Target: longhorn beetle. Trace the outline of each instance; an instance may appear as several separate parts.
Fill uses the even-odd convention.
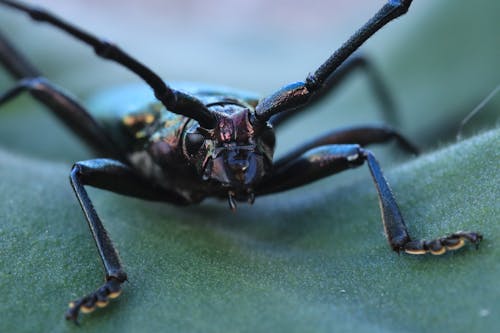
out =
[[[391,113],[393,108],[387,93],[376,73],[365,59],[354,52],[377,31],[389,22],[407,12],[413,0],[390,0],[364,25],[357,31],[318,68],[303,81],[292,83],[261,99],[239,91],[199,85],[183,86],[169,86],[149,68],[113,44],[98,38],[42,9],[11,0],[0,0],[0,4],[26,13],[34,20],[50,24],[93,48],[97,56],[116,62],[139,76],[153,91],[154,95],[143,99],[144,108],[94,116],[76,101],[46,79],[14,47],[4,36],[0,35],[0,60],[9,73],[19,81],[15,86],[0,96],[0,105],[26,91],[46,106],[98,154],[109,157],[76,162],[70,171],[70,181],[88,223],[106,272],[104,284],[93,292],[71,303],[65,318],[76,321],[80,312],[85,313],[107,305],[109,300],[118,296],[127,277],[116,251],[84,187],[91,186],[131,196],[181,205],[197,204],[207,197],[227,198],[231,210],[236,209],[236,203],[242,201],[253,203],[255,196],[280,192],[306,184],[344,170],[367,163],[378,194],[384,230],[390,245],[394,251],[412,254],[439,254],[462,247],[467,240],[477,245],[483,237],[477,232],[458,232],[428,241],[411,238],[394,197],[377,161],[366,145],[394,140],[406,151],[416,153],[416,149],[400,132],[385,126],[362,126],[333,130],[296,148],[274,162],[275,137],[274,129],[334,88],[352,69],[365,68],[376,88],[376,92],[386,112]]]

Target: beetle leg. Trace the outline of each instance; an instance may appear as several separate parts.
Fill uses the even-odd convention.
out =
[[[119,146],[115,144],[112,140],[90,114],[75,99],[52,84],[46,79],[42,77],[22,79],[12,88],[0,96],[0,106],[24,92],[27,91],[36,99],[49,108],[59,119],[85,142],[95,151],[101,154],[118,158],[123,158],[124,155]]]
[[[301,155],[277,167],[263,183],[257,191],[258,194],[265,194],[283,191],[303,185],[350,168],[359,166],[367,162],[374,183],[378,193],[383,225],[389,243],[392,249],[397,252],[404,251],[410,254],[422,254],[426,253],[441,254],[449,250],[455,250],[463,246],[467,240],[477,245],[483,237],[477,232],[459,232],[429,241],[411,239],[401,213],[391,189],[383,174],[379,164],[371,152],[364,149],[359,145],[351,144],[342,144],[340,145],[325,145],[308,150]]]
[[[24,92],[29,92],[32,96],[50,109],[55,115],[60,120],[97,152],[104,155],[119,158],[123,157],[119,147],[110,139],[106,133],[86,109],[71,96],[45,79],[39,71],[0,33],[0,61],[11,74],[15,78],[19,80],[15,86],[6,92],[0,95],[0,106]]]
[[[11,74],[13,76],[19,79],[26,77],[37,77],[41,75],[39,71],[24,57],[18,52],[2,33],[0,33],[0,61],[4,66]]]
[[[259,195],[279,192],[304,185],[333,174],[361,165],[364,161],[360,156],[361,146],[354,144],[347,144],[343,145],[327,145],[321,146],[308,150],[296,157],[289,159],[287,156],[283,157],[283,162],[278,160],[272,171],[262,182],[255,193]]]
[[[70,181],[76,195],[84,213],[106,272],[106,282],[94,292],[87,295],[71,303],[65,318],[76,321],[80,312],[86,313],[90,312],[96,307],[102,307],[108,304],[109,299],[117,297],[121,290],[121,285],[127,278],[118,255],[106,230],[97,214],[84,186],[88,185],[126,195],[152,200],[167,201],[177,204],[187,204],[186,200],[173,192],[167,191],[150,184],[138,175],[128,166],[118,161],[110,159],[96,159],[87,161],[77,162],[73,167],[70,174]]]
[[[384,125],[365,125],[361,126],[354,126],[330,131],[321,136],[308,141],[289,152],[278,160],[273,164],[278,167],[285,164],[298,157],[307,151],[318,146],[336,144],[344,144],[355,143],[361,146],[377,143],[384,143],[390,140],[395,140],[399,147],[412,154],[418,154],[419,152],[418,148],[409,140],[403,135],[394,129]]]
[[[391,189],[383,174],[379,164],[371,152],[364,150],[363,155],[367,162],[375,185],[378,193],[384,227],[387,236],[390,244],[394,251],[404,251],[409,254],[420,254],[431,253],[435,255],[439,255],[444,253],[448,250],[456,250],[460,248],[464,245],[466,240],[469,241],[477,246],[482,239],[482,235],[476,232],[465,232],[461,231],[453,234],[428,241],[422,240],[413,240],[409,237],[407,229],[394,197]]]
[[[266,97],[260,101],[256,108],[256,116],[259,121],[268,121],[272,116],[281,112],[288,111],[306,105],[310,102],[312,95],[321,90],[332,75],[336,75],[336,72],[343,63],[367,40],[375,33],[389,22],[407,12],[411,4],[412,0],[389,0],[370,20],[357,31],[338,49],[313,73],[308,76],[305,82],[298,82],[287,85],[271,95]]]
[[[381,75],[369,59],[358,52],[350,57],[336,70],[334,74],[329,76],[325,82],[311,98],[307,105],[274,115],[270,120],[271,124],[276,127],[302,112],[307,108],[318,102],[331,93],[353,73],[357,70],[362,70],[367,76],[371,88],[378,102],[386,120],[390,123],[398,123],[396,108],[394,101],[390,92]]]

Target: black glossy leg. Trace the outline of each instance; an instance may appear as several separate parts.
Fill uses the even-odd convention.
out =
[[[370,61],[364,56],[360,54],[355,54],[350,57],[336,70],[334,75],[330,75],[320,89],[316,93],[312,95],[308,103],[304,106],[276,114],[270,120],[271,124],[276,127],[282,124],[323,99],[331,93],[351,75],[358,70],[363,71],[369,81],[370,87],[374,94],[376,99],[380,105],[380,108],[387,122],[394,124],[397,123],[397,114],[395,104],[389,90],[380,74]]]
[[[12,76],[18,79],[29,77],[38,77],[42,75],[26,58],[21,55],[0,31],[0,63],[10,72]]]
[[[285,163],[275,169],[270,176],[266,179],[258,190],[258,194],[265,194],[278,192],[297,187],[348,169],[359,166],[367,162],[374,183],[378,193],[383,224],[388,241],[392,249],[397,252],[404,251],[410,254],[423,254],[429,252],[436,255],[442,254],[448,250],[455,250],[463,246],[467,240],[475,244],[479,243],[482,238],[480,234],[473,232],[459,232],[429,241],[421,240],[412,240],[409,234],[401,213],[391,189],[383,174],[379,164],[371,152],[358,145],[328,145],[320,146],[305,152],[300,156]]]
[[[46,106],[69,128],[91,147],[97,153],[107,156],[123,159],[124,155],[120,150],[119,146],[113,142],[102,128],[86,110],[72,97],[67,94],[44,78],[40,77],[22,79],[12,88],[0,96],[0,106],[24,92],[27,91],[36,99]]]
[[[177,204],[187,204],[186,200],[177,194],[157,188],[145,181],[126,165],[118,161],[109,159],[96,159],[76,163],[73,167],[70,174],[70,181],[84,213],[106,272],[105,283],[95,291],[78,300],[70,303],[70,308],[66,315],[67,319],[76,321],[80,311],[84,313],[93,311],[96,306],[101,307],[106,306],[109,300],[118,296],[121,290],[121,284],[128,278],[124,271],[117,252],[106,230],[97,214],[84,186],[88,185],[126,195],[152,200],[168,201]]]
[[[338,144],[350,144],[354,143],[363,146],[378,143],[384,143],[392,140],[396,140],[398,146],[407,152],[415,154],[418,154],[418,148],[414,145],[404,136],[390,127],[381,125],[368,125],[363,126],[356,126],[338,129],[328,132],[321,136],[313,139],[293,149],[274,163],[276,167],[282,166],[303,154],[313,148],[325,145]]]
[[[40,8],[33,7],[16,1],[6,0],[0,0],[0,3],[15,9],[25,12],[34,20],[50,24],[69,34],[79,40],[92,47],[97,55],[102,58],[114,61],[128,69],[139,76],[153,89],[155,97],[164,104],[165,107],[171,111],[197,120],[203,126],[207,128],[213,128],[214,124],[214,117],[206,107],[199,100],[194,97],[173,89],[166,85],[164,81],[155,73],[150,69],[120,49],[115,45],[107,41],[98,38]]]
[[[361,148],[358,144],[346,144],[344,145],[327,145],[316,147],[305,152],[294,158],[290,158],[286,155],[274,164],[274,168],[270,175],[265,178],[257,190],[257,194],[266,194],[280,192],[307,184],[314,181],[345,170],[351,168],[357,167],[365,161],[359,157]]]
[[[84,141],[96,152],[105,156],[122,159],[123,155],[120,150],[119,146],[112,141],[101,127],[90,114],[76,99],[48,81],[42,75],[7,39],[5,36],[0,33],[0,62],[13,77],[19,80],[16,85],[4,93],[0,95],[0,106],[24,92],[29,92],[32,96],[50,109],[71,131],[75,133]]]
[[[379,164],[371,152],[365,150],[363,156],[367,162],[375,185],[378,193],[383,223],[386,235],[391,246],[394,251],[404,251],[409,254],[423,254],[430,253],[434,255],[439,255],[443,254],[448,250],[456,250],[464,246],[466,241],[469,241],[477,246],[482,239],[482,235],[476,232],[465,232],[461,231],[442,237],[437,238],[429,241],[423,240],[412,240],[409,235],[402,216],[398,207],[391,189],[383,174]]]
[[[284,111],[288,111],[304,105],[308,104],[312,95],[321,90],[331,75],[335,75],[336,70],[368,39],[381,28],[389,22],[407,12],[411,4],[412,0],[389,0],[370,20],[355,33],[318,68],[314,73],[309,75],[305,82],[298,82],[290,84],[282,88],[273,94],[261,100],[256,109],[256,115],[258,120],[266,121],[276,114]]]

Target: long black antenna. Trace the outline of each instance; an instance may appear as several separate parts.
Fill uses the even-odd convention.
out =
[[[256,108],[256,116],[259,121],[267,121],[274,115],[280,112],[291,110],[308,103],[311,96],[316,92],[322,89],[324,84],[347,59],[367,40],[375,33],[389,22],[407,12],[413,0],[389,0],[386,4],[367,22],[358,30],[338,49],[312,74],[310,74],[304,82],[296,82],[283,87],[276,92],[260,101]]]
[[[150,69],[120,49],[115,45],[107,41],[101,40],[44,10],[14,1],[6,0],[0,0],[0,3],[27,13],[34,20],[48,23],[62,30],[94,48],[95,53],[100,57],[114,61],[129,69],[140,77],[153,89],[155,97],[170,111],[197,120],[203,128],[212,128],[215,126],[215,120],[212,114],[201,101],[192,96],[171,88],[156,74]]]

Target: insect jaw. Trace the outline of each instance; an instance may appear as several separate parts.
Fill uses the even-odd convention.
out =
[[[234,197],[235,193],[231,191],[228,191],[228,200],[229,208],[234,212],[235,212],[237,207],[236,202]]]
[[[242,201],[246,201],[250,204],[253,204],[255,200],[255,195],[253,191],[248,189],[247,193],[242,193],[238,194],[231,190],[227,192],[228,196],[228,200],[229,208],[234,212],[236,211],[237,205],[236,200]]]
[[[224,188],[228,188],[237,193],[241,192],[252,187],[260,181],[265,173],[265,157],[257,151],[257,147],[254,145],[239,146],[235,144],[216,148],[207,159],[207,161],[204,165],[202,171],[202,178],[206,181],[212,181]]]

